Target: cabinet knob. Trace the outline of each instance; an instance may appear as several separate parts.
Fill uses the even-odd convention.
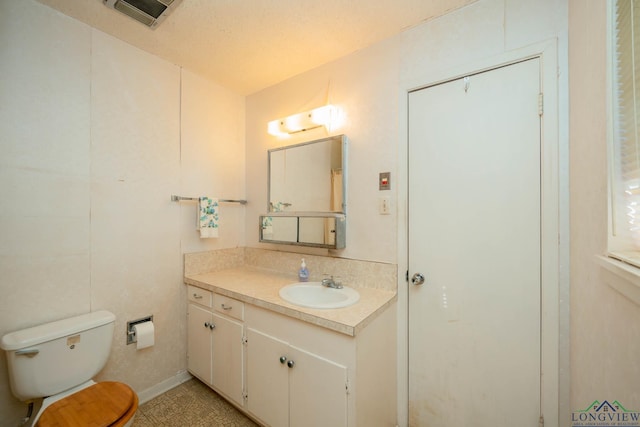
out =
[[[280,363],[283,364],[287,361],[287,358],[285,356],[281,356],[279,359]]]
[[[295,364],[296,363],[292,360],[290,360],[287,362],[287,366],[290,368],[293,368]]]
[[[215,325],[214,324],[209,322],[205,322],[204,325],[207,328],[211,329],[211,330],[215,328]]]

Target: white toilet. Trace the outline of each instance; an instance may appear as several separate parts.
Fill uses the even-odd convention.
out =
[[[106,310],[90,313],[10,333],[2,337],[0,348],[6,351],[11,388],[14,395],[22,401],[45,397],[41,408],[34,418],[32,425],[42,427],[69,425],[87,426],[92,425],[117,426],[130,426],[138,406],[138,396],[127,384],[116,382],[95,382],[91,379],[104,367],[109,356],[113,334],[115,315]]]

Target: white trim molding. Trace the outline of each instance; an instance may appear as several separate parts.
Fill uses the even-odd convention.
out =
[[[640,305],[640,268],[630,264],[608,256],[596,255],[596,259],[602,268],[613,274],[604,275],[604,280],[608,285],[638,305]]]

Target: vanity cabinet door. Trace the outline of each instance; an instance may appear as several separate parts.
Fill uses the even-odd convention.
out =
[[[212,348],[212,374],[213,386],[222,393],[239,405],[243,407],[243,368],[244,364],[243,349],[243,324],[234,321],[213,313],[213,324],[212,335],[213,339]]]
[[[209,385],[212,385],[212,336],[210,326],[212,323],[212,314],[208,311],[194,304],[189,303],[188,306],[188,329],[187,366],[189,371],[194,375]]]
[[[287,343],[251,328],[247,328],[247,390],[248,394],[247,403],[249,411],[269,426],[280,427],[289,425],[289,400],[288,379],[289,369],[287,365],[289,347]]]
[[[295,364],[289,373],[290,417],[290,426],[321,427],[331,426],[336,427],[347,427],[347,368],[299,348],[291,347],[291,357]]]
[[[294,427],[347,427],[347,368],[254,329],[247,328],[248,343],[247,350],[248,365],[247,370],[248,398],[248,410],[271,427],[289,426]]]

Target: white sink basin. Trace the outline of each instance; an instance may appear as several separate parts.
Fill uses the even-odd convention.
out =
[[[282,287],[279,292],[280,297],[291,304],[309,308],[324,309],[340,308],[349,306],[356,303],[360,297],[359,293],[353,288],[345,287],[338,289],[322,286],[321,282],[300,282]]]

